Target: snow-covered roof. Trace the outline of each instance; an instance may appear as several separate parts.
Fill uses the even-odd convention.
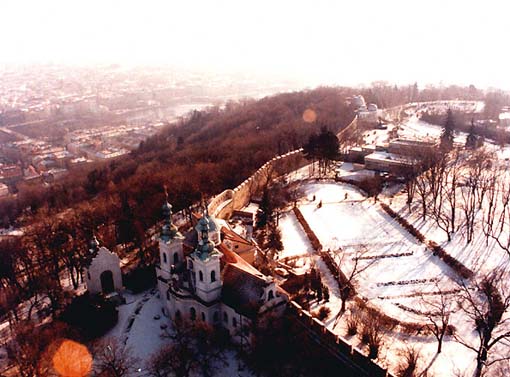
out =
[[[510,112],[503,112],[505,113],[500,113],[499,115],[499,119],[502,120],[510,119]]]
[[[412,160],[401,155],[394,154],[386,152],[381,151],[377,151],[375,152],[370,154],[366,156],[365,157],[365,161],[369,160],[372,161],[379,161],[392,162],[402,164],[412,164],[414,160]]]

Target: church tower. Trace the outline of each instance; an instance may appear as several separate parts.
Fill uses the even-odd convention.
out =
[[[166,200],[162,207],[162,211],[164,223],[159,241],[159,248],[160,260],[158,277],[160,277],[169,282],[170,280],[172,272],[180,267],[184,263],[183,247],[182,247],[184,238],[178,231],[176,227],[172,222],[172,206]]]
[[[198,244],[194,252],[188,258],[188,266],[196,295],[202,300],[208,303],[216,300],[220,298],[222,286],[220,272],[220,260],[222,253],[217,250],[213,242],[209,239],[210,225],[205,213],[198,222],[196,229],[198,236]]]

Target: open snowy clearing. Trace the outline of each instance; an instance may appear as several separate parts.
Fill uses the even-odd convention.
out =
[[[451,270],[425,247],[380,209],[379,205],[367,200],[360,192],[348,185],[333,183],[311,183],[304,186],[303,190],[306,196],[300,203],[299,208],[323,245],[323,249],[333,251],[336,255],[335,259],[347,275],[352,271],[354,257],[363,257],[359,264],[359,269],[368,268],[358,276],[359,284],[359,294],[384,309],[387,313],[401,320],[410,321],[410,312],[400,309],[396,304],[404,297],[414,296],[418,293],[436,291],[438,286],[445,291],[455,286],[450,277],[454,276]],[[280,222],[284,247],[282,257],[303,254],[311,249],[305,234],[294,215],[288,212]],[[315,203],[309,200],[312,195],[316,196]],[[318,201],[322,201],[322,208],[317,208]],[[344,199],[347,192],[348,198]],[[420,301],[416,296],[415,301]]]
[[[456,289],[454,272],[381,210],[380,205],[365,198],[362,193],[347,185],[330,182],[319,183],[310,182],[303,185],[304,196],[298,206],[325,249],[338,250],[337,257],[342,269],[347,275],[352,267],[352,259],[360,248],[366,249],[362,256],[375,258],[362,261],[371,265],[357,278],[358,293],[389,316],[406,322],[427,323],[427,318],[418,312],[428,310],[419,294],[437,291],[439,286],[442,290]],[[475,370],[474,353],[449,337],[445,338],[442,353],[435,358],[437,342],[433,336],[415,336],[393,333],[386,340],[378,360],[393,369],[400,358],[400,352],[408,346],[414,346],[421,351],[421,368],[430,365],[429,372],[437,376],[451,376],[457,371]],[[347,313],[337,321],[341,303],[338,286],[326,266],[313,250],[303,230],[291,210],[284,215],[280,223],[284,248],[282,256],[310,254],[321,272],[323,281],[330,289],[330,300],[326,305],[332,313],[324,322],[328,328],[345,337]],[[473,326],[454,303],[451,322],[465,338],[474,340]],[[355,336],[351,340],[355,346],[363,347]],[[322,207],[317,209],[317,203],[322,200]],[[315,202],[310,201],[313,195],[317,196]],[[320,306],[312,305],[312,312]],[[350,199],[345,199],[346,191]]]

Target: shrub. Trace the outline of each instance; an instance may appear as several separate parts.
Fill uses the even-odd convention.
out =
[[[139,293],[144,291],[155,286],[156,284],[156,276],[155,269],[152,265],[138,268],[123,276],[123,282],[125,287],[134,293]]]
[[[413,377],[417,376],[417,366],[420,355],[419,356],[419,351],[414,348],[410,347],[401,352],[402,357],[403,355],[404,360],[398,364],[397,371],[397,377]]]
[[[114,304],[105,300],[98,296],[93,296],[86,293],[82,295],[75,297],[71,303],[65,309],[61,317],[62,321],[80,330],[83,335],[90,339],[94,339],[103,335],[117,323],[118,319],[118,312]]]
[[[369,348],[369,352],[368,357],[371,359],[375,359],[377,358],[380,347],[380,342],[370,341],[369,342],[368,346]]]
[[[347,319],[346,321],[347,327],[347,335],[352,336],[356,335],[358,331],[358,328],[360,324],[360,319],[358,314],[352,313],[351,314]]]
[[[362,323],[361,331],[360,336],[361,342],[364,344],[368,344],[370,340],[370,325],[367,323]]]
[[[383,335],[394,328],[397,322],[397,321],[388,316],[382,315],[376,310],[372,310],[367,307],[366,315],[364,317],[362,321],[361,342],[368,345],[368,356],[371,360],[377,358],[383,339]]]
[[[324,306],[323,306],[318,310],[316,319],[317,318],[322,321],[324,320],[330,315],[331,311],[328,307]]]
[[[317,251],[323,250],[322,249],[322,245],[317,237],[309,225],[299,209],[300,208],[294,207],[293,206],[293,210],[294,212],[296,217],[303,228],[313,248]]]

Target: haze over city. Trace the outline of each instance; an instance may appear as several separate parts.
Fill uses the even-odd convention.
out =
[[[3,21],[0,25],[1,63],[25,64],[38,63],[91,64],[170,65],[211,72],[238,72],[292,79],[304,85],[332,84],[355,85],[381,80],[399,84],[418,83],[473,84],[478,87],[510,88],[510,78],[507,74],[507,17],[510,5],[502,1],[430,1],[426,2],[394,1],[388,2],[280,1],[276,2],[200,1],[173,2],[159,1],[68,1],[60,0],[44,1],[3,1],[0,7]]]

